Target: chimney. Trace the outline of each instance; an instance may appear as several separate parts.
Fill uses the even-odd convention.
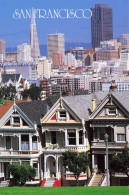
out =
[[[92,99],[92,113],[94,111],[96,107],[95,103],[95,99]]]

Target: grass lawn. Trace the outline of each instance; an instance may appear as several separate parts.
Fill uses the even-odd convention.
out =
[[[129,187],[124,186],[120,187],[119,186],[117,187],[52,187],[48,188],[40,187],[10,187],[0,188],[0,195],[4,194],[5,195],[22,195],[20,194],[29,195],[41,195],[39,194],[46,195],[108,195],[129,195]]]

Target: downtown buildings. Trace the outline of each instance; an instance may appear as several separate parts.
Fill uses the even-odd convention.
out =
[[[48,34],[47,41],[48,56],[49,59],[52,59],[53,52],[54,53],[58,51],[62,53],[63,54],[63,58],[64,58],[65,52],[64,34],[58,33],[56,34]]]
[[[106,41],[112,39],[113,39],[113,29],[112,12],[112,8],[107,8],[109,7],[105,4],[97,4],[94,6],[96,7],[91,9],[92,13],[91,22],[91,30],[92,44],[92,48],[95,49],[95,48],[100,46],[100,42],[102,41]]]

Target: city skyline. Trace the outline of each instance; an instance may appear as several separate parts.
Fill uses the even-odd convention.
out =
[[[0,24],[2,27],[0,31],[0,39],[4,39],[6,42],[6,47],[15,47],[19,44],[25,43],[29,43],[30,19],[25,19],[17,20],[13,18],[13,14],[16,9],[30,9],[33,7],[36,9],[75,9],[73,10],[82,9],[90,9],[95,6],[95,4],[103,3],[108,5],[108,7],[111,7],[113,11],[113,38],[119,38],[120,34],[124,34],[128,33],[129,25],[129,20],[128,7],[129,1],[127,0],[123,3],[122,0],[115,1],[107,0],[106,1],[102,0],[87,1],[81,0],[80,1],[74,0],[74,6],[73,4],[73,0],[70,1],[66,0],[61,2],[61,4],[59,0],[48,1],[44,0],[44,4],[40,1],[30,0],[26,2],[25,0],[20,1],[12,0],[11,2],[8,0],[4,1],[0,0],[0,10],[1,8],[0,17],[1,17]],[[84,19],[86,18],[79,19],[73,18],[75,19],[54,19],[48,18],[50,19],[36,19],[37,29],[38,32],[39,44],[42,45],[47,43],[47,34],[59,33],[63,33],[65,36],[65,42],[82,42],[86,43],[91,42],[91,19]]]

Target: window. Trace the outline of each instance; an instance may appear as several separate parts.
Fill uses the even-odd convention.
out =
[[[37,140],[37,136],[33,136],[32,139],[32,150],[37,150],[38,149]]]
[[[53,131],[51,133],[51,144],[56,144],[57,142],[56,137],[56,133],[57,132]]]
[[[125,127],[121,126],[117,126],[117,141],[126,141],[126,134]]]
[[[80,130],[79,133],[79,145],[84,144],[84,141],[83,130]]]
[[[100,140],[104,140],[105,130],[105,128],[99,128],[99,138]]]
[[[6,149],[11,149],[11,138],[12,137],[8,136],[6,138]]]
[[[66,119],[66,111],[60,111],[59,114],[59,118],[64,119]]]
[[[68,130],[68,144],[71,145],[76,145],[76,130],[72,129],[70,130]]]
[[[126,141],[126,135],[124,134],[117,134],[117,141]]]
[[[38,176],[38,162],[33,162],[33,168],[37,169],[36,170],[36,176]]]
[[[108,108],[108,115],[116,115],[116,108]]]
[[[20,125],[20,117],[13,117],[13,126],[19,127]]]
[[[29,135],[21,135],[21,149],[24,150],[29,150]]]

